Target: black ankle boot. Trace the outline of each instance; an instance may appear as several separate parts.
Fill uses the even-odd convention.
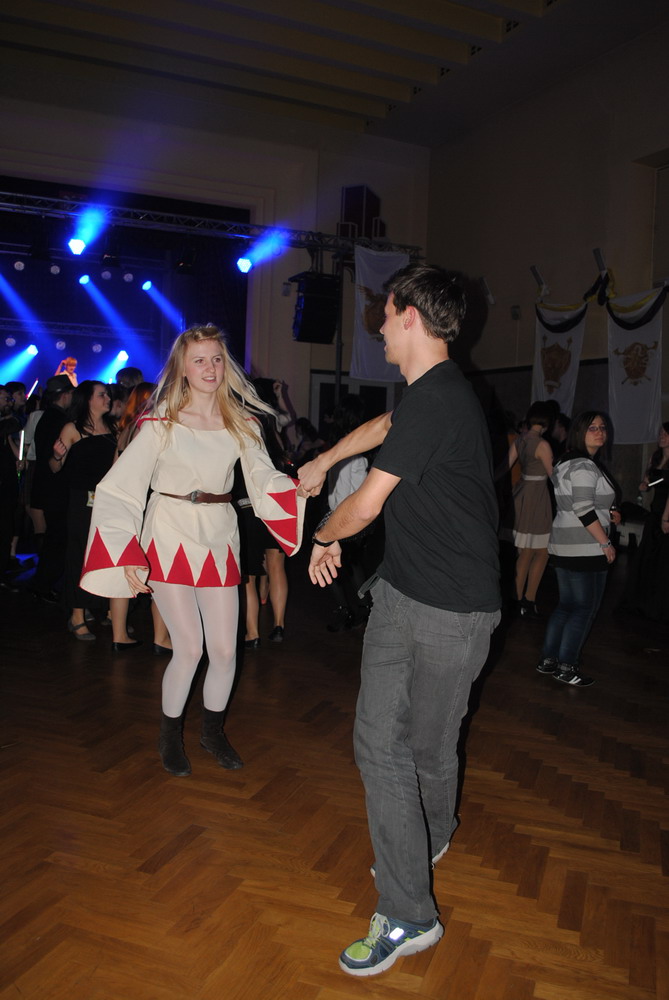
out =
[[[183,742],[183,716],[175,717],[169,717],[163,714],[161,720],[159,743],[159,751],[164,769],[175,776],[186,776],[191,774],[191,765],[184,751]]]
[[[243,762],[227,739],[222,728],[225,711],[215,712],[203,707],[202,716],[201,746],[214,755],[219,765],[227,769],[238,769],[243,767]]]

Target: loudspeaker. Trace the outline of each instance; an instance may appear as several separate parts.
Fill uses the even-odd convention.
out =
[[[293,339],[300,342],[331,344],[336,332],[340,299],[340,278],[336,275],[325,275],[314,272],[305,272],[295,277],[298,287],[293,326]]]

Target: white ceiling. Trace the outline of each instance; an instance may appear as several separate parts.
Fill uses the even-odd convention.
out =
[[[0,94],[171,121],[208,123],[243,120],[261,136],[264,124],[284,124],[291,138],[323,128],[368,133],[427,146],[440,146],[499,109],[544,88],[669,17],[667,0],[348,0],[69,0],[3,0],[0,10]]]

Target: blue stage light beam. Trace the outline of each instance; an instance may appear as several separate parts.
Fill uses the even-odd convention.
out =
[[[179,311],[158,289],[152,285],[148,288],[143,288],[158,307],[173,328],[178,331],[184,330],[184,320],[183,316]]]
[[[106,217],[104,210],[98,207],[92,206],[85,210],[78,216],[73,236],[68,242],[68,247],[74,255],[80,255],[86,247],[94,241],[104,229]]]
[[[4,384],[9,381],[24,380],[26,372],[31,363],[38,352],[34,345],[22,350],[8,361],[0,366],[0,384]]]
[[[267,234],[253,245],[246,254],[238,259],[237,264],[238,269],[243,273],[248,273],[255,266],[271,257],[278,255],[286,244],[288,240],[288,233],[281,230],[273,230]]]
[[[132,339],[135,335],[132,328],[106,298],[93,281],[89,280],[83,287],[93,300],[98,308],[120,339],[127,341]],[[124,365],[119,363],[118,355],[115,355],[112,361],[103,366],[96,377],[101,381],[106,382],[113,381],[116,373]]]
[[[116,377],[119,370],[126,366],[129,359],[129,353],[122,349],[112,357],[100,371],[98,379],[106,384],[110,384],[116,381]]]
[[[44,328],[43,323],[18,294],[4,276],[0,272],[0,292],[9,304],[13,311],[24,327],[28,335],[35,338],[45,347],[48,340],[48,331]]]

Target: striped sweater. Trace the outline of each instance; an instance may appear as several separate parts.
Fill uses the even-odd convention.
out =
[[[610,508],[615,498],[613,487],[593,461],[588,458],[577,457],[558,464],[552,476],[557,512],[553,522],[548,548],[550,554],[562,557],[578,557],[601,556],[603,551],[579,518],[586,518],[594,522],[594,513],[608,535],[610,524]]]

